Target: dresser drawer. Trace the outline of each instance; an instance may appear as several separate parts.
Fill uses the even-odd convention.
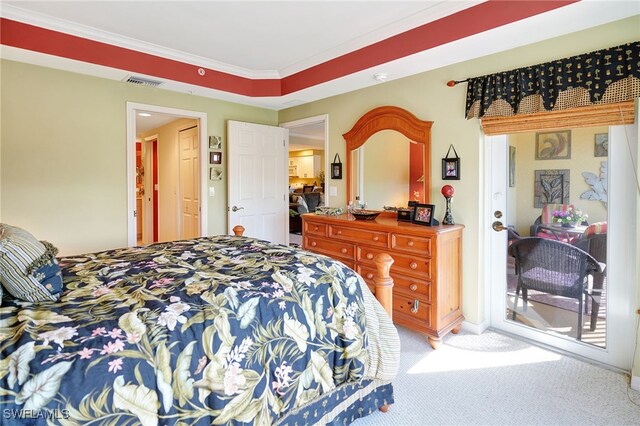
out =
[[[391,274],[394,281],[394,289],[401,289],[403,293],[409,297],[413,297],[414,296],[426,302],[431,302],[432,298],[432,286],[431,281],[427,281],[398,274]]]
[[[358,264],[357,264],[355,269],[358,274],[362,276],[362,277],[368,285],[374,285],[374,278],[377,274],[377,270],[374,268],[365,266]]]
[[[391,273],[407,274],[411,276],[417,276],[423,279],[431,279],[431,263],[430,259],[407,255],[396,252],[389,252],[388,254],[395,260],[391,267]],[[371,265],[375,265],[374,260],[375,256],[381,253],[385,253],[384,250],[358,246],[356,249],[356,261],[367,263]]]
[[[332,241],[312,236],[305,236],[303,242],[303,248],[315,252],[338,258],[353,260],[354,256],[354,245],[349,244],[338,241]],[[344,262],[347,266],[352,265],[352,262]]]
[[[329,225],[329,231],[328,236],[334,239],[346,240],[368,245],[380,247],[388,247],[388,233],[339,226]]]
[[[392,234],[391,239],[391,248],[401,251],[419,254],[423,256],[431,257],[431,237],[424,237],[396,234]]]
[[[431,305],[418,298],[414,299],[407,297],[395,291],[393,293],[393,309],[394,319],[396,319],[396,315],[401,318],[407,318],[420,321],[420,327],[431,327]]]
[[[415,278],[405,276],[395,273],[391,273],[394,283],[394,291],[399,290],[408,297],[414,296],[426,302],[431,302],[432,296],[432,287],[431,282]],[[357,273],[361,275],[367,284],[373,286],[374,284],[374,278],[377,273],[377,269],[363,265],[357,264],[355,269]]]
[[[308,234],[324,236],[326,235],[326,231],[327,225],[323,223],[312,222],[304,221],[304,227],[303,232],[304,234]]]

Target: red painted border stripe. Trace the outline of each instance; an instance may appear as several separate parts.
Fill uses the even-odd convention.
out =
[[[281,79],[251,79],[203,67],[205,75],[198,75],[199,66],[136,51],[7,19],[0,17],[0,44],[127,71],[252,97],[281,96],[289,94],[385,63],[433,48],[441,45],[571,4],[580,0],[533,1],[523,0],[511,1],[491,0],[330,60]]]
[[[288,94],[347,75],[420,52],[504,25],[577,2],[578,0],[556,1],[509,1],[491,0],[413,29],[341,56],[289,76],[283,79],[283,94]]]
[[[71,59],[176,81],[249,96],[280,96],[280,79],[250,79],[210,69],[205,69],[206,73],[202,77],[198,73],[199,66],[190,64],[132,50],[39,27],[7,19],[0,18],[0,42],[5,45]]]

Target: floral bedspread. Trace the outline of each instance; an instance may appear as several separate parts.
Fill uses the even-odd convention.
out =
[[[59,259],[64,272],[64,292],[59,301],[35,304],[5,300],[0,308],[0,401],[2,424],[120,425],[273,424],[289,410],[300,407],[343,384],[370,377],[369,339],[361,279],[353,271],[326,257],[249,238],[220,236],[115,250]]]

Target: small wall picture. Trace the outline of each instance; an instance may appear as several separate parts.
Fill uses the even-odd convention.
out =
[[[222,177],[223,173],[222,168],[217,167],[213,167],[211,168],[210,169],[210,180],[217,181],[222,180]]]
[[[509,146],[509,177],[508,175],[509,181],[509,187],[515,187],[516,185],[516,147],[512,146]]]
[[[536,143],[535,150],[536,160],[563,159],[571,159],[571,130],[561,130],[563,131],[542,132],[536,133]]]
[[[210,152],[210,164],[221,164],[222,162],[222,153],[220,152]]]
[[[608,157],[608,133],[598,133],[594,135],[594,157]]]
[[[428,226],[432,226],[434,223],[434,213],[435,205],[427,204],[416,204],[413,213],[412,222],[416,224]]]
[[[460,158],[443,158],[442,161],[442,180],[460,180]]]
[[[209,136],[209,149],[215,150],[219,150],[222,149],[222,137],[220,136]]]

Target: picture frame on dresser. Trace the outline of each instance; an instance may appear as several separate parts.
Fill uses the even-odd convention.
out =
[[[412,219],[412,223],[425,226],[434,226],[434,215],[435,205],[429,204],[416,204],[413,211]]]

